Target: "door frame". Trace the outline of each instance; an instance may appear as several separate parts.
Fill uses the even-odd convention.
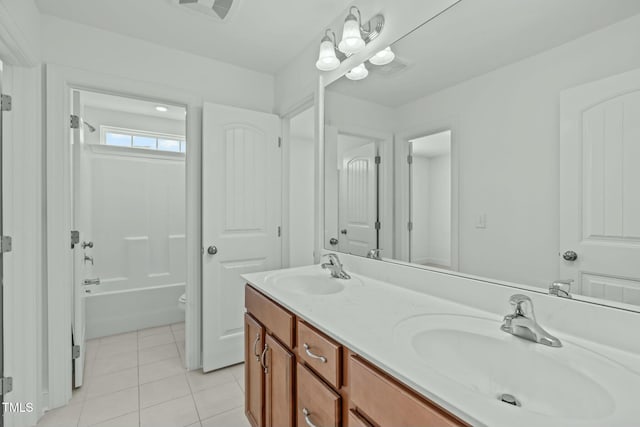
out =
[[[409,205],[409,170],[406,158],[410,153],[410,145],[409,141],[424,136],[436,134],[447,130],[451,130],[451,251],[450,270],[444,271],[458,273],[459,267],[459,250],[460,244],[459,240],[460,168],[460,151],[459,144],[461,127],[458,118],[450,117],[430,122],[418,128],[396,134],[395,152],[396,156],[395,171],[395,193],[401,197],[395,207],[396,227],[394,231],[395,239],[394,243],[397,257],[408,263],[408,255],[409,235],[407,224],[410,218]],[[420,266],[420,268],[439,271],[443,269],[430,266]]]
[[[68,246],[71,227],[70,147],[68,143],[70,136],[69,122],[71,89],[79,89],[137,98],[184,107],[187,111],[186,124],[186,136],[190,143],[186,156],[186,221],[187,267],[186,290],[188,298],[185,320],[186,348],[186,369],[198,369],[201,365],[201,202],[201,151],[202,147],[201,114],[203,100],[201,96],[170,87],[62,66],[47,64],[45,68],[46,96],[46,125],[45,129],[46,149],[45,157],[47,214],[46,219],[46,263],[45,274],[48,292],[44,303],[48,308],[47,312],[48,328],[47,332],[48,354],[44,357],[48,360],[49,409],[66,405],[72,396],[71,372],[71,338],[70,333],[72,306],[72,253]]]
[[[292,119],[303,112],[311,108],[315,108],[315,94],[311,93],[303,98],[286,112],[281,116],[281,125],[282,145],[281,149],[282,161],[282,216],[282,247],[281,251],[282,261],[282,268],[286,268],[290,267],[290,217],[289,212],[291,201],[289,196],[290,186],[290,150],[291,145],[290,124]],[[317,125],[314,119],[314,126],[317,130]]]

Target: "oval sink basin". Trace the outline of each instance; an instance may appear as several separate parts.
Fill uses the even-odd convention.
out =
[[[640,385],[638,376],[600,355],[563,340],[563,348],[552,348],[515,337],[500,330],[500,323],[490,319],[468,316],[443,314],[416,316],[399,322],[394,329],[394,338],[400,350],[405,352],[422,369],[433,370],[478,394],[511,410],[515,409],[511,397],[515,398],[518,409],[552,417],[578,420],[599,419],[613,414],[621,405],[633,403],[616,391],[624,381],[635,381]]]
[[[302,295],[327,295],[336,294],[342,292],[349,287],[363,284],[358,278],[353,278],[346,280],[333,278],[324,272],[316,274],[294,274],[276,275],[265,279],[275,288],[284,291]]]

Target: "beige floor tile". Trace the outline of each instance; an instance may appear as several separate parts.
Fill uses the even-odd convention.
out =
[[[202,427],[251,427],[250,423],[249,423],[244,412],[244,408],[240,407],[232,410],[207,419],[201,422]]]
[[[92,427],[139,427],[140,424],[139,419],[140,415],[138,411],[136,411],[131,413],[118,417],[93,425]]]
[[[129,389],[106,395],[100,397],[95,399],[90,399],[85,402],[80,416],[79,427],[89,426],[121,416],[138,410],[138,387],[134,387]]]
[[[141,408],[146,408],[161,403],[191,394],[191,391],[185,374],[181,374],[170,377],[160,380],[140,385],[140,402]]]
[[[147,336],[143,336],[139,337],[138,341],[138,345],[140,349],[153,347],[174,342],[175,340],[172,333],[169,329],[168,331],[162,332],[155,334]]]
[[[67,406],[49,411],[46,412],[37,425],[39,427],[66,427],[77,426],[81,414],[82,404],[72,404]]]
[[[164,325],[166,326],[161,326],[144,329],[138,331],[139,338],[140,337],[144,337],[162,333],[171,332],[171,326],[169,325]]]
[[[221,370],[208,373],[203,373],[201,369],[196,371],[189,371],[187,374],[187,378],[191,387],[191,389],[194,393],[200,391],[227,383],[231,382],[235,382],[235,379],[229,370]]]
[[[183,322],[179,322],[181,323],[177,323],[170,325],[172,331],[184,331],[185,329],[185,323]]]
[[[107,394],[133,387],[138,386],[138,367],[133,368],[114,373],[95,377],[88,379],[86,386],[88,387],[86,398],[88,400]]]
[[[198,392],[193,395],[198,411],[201,420],[203,420],[239,407],[242,407],[244,403],[244,395],[235,381]]]
[[[185,342],[185,331],[183,330],[181,331],[173,331],[174,338],[176,342]]]
[[[186,372],[186,371],[182,364],[181,358],[173,358],[139,366],[139,383],[143,384],[158,380]]]
[[[137,350],[125,353],[117,354],[111,357],[97,360],[91,363],[91,371],[87,371],[87,377],[94,377],[114,373],[138,366],[138,355]]]
[[[86,380],[85,383],[82,387],[80,387],[72,390],[72,397],[69,403],[69,405],[77,404],[78,403],[82,403],[85,401],[88,389],[86,385]]]
[[[127,353],[137,352],[137,339],[128,339],[119,341],[103,345],[102,343],[100,346],[98,352],[96,356],[96,361],[106,359],[108,359],[120,354]]]
[[[136,331],[132,332],[129,332],[100,338],[100,345],[101,347],[110,345],[116,343],[130,341],[137,339],[138,335]]]
[[[198,414],[192,396],[190,395],[141,410],[140,414],[142,427],[181,427],[190,425],[198,421]]]
[[[165,344],[153,347],[141,349],[139,351],[139,361],[140,365],[156,362],[162,360],[179,357],[178,350],[176,344],[172,342],[173,343]]]

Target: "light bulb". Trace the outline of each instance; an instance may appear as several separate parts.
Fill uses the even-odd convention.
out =
[[[331,71],[336,69],[340,64],[340,62],[336,55],[333,42],[328,37],[324,37],[321,42],[318,60],[317,59],[316,66],[318,70],[325,71]]]
[[[369,72],[368,71],[364,63],[362,63],[349,71],[346,75],[347,78],[354,81],[361,80],[367,77]]]
[[[345,20],[342,37],[338,47],[340,51],[347,55],[351,55],[360,52],[365,46],[365,42],[362,38],[360,31],[360,26],[356,16],[350,13]]]
[[[370,63],[380,66],[385,65],[391,63],[395,59],[395,55],[389,46],[388,47],[378,52],[372,57],[369,60]]]

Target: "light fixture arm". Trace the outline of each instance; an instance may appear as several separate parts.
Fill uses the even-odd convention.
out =
[[[325,34],[321,41],[322,42],[326,41],[330,41],[333,45],[336,55],[340,62],[344,61],[347,57],[347,56],[338,49],[336,33],[331,29],[329,28],[325,30]]]

